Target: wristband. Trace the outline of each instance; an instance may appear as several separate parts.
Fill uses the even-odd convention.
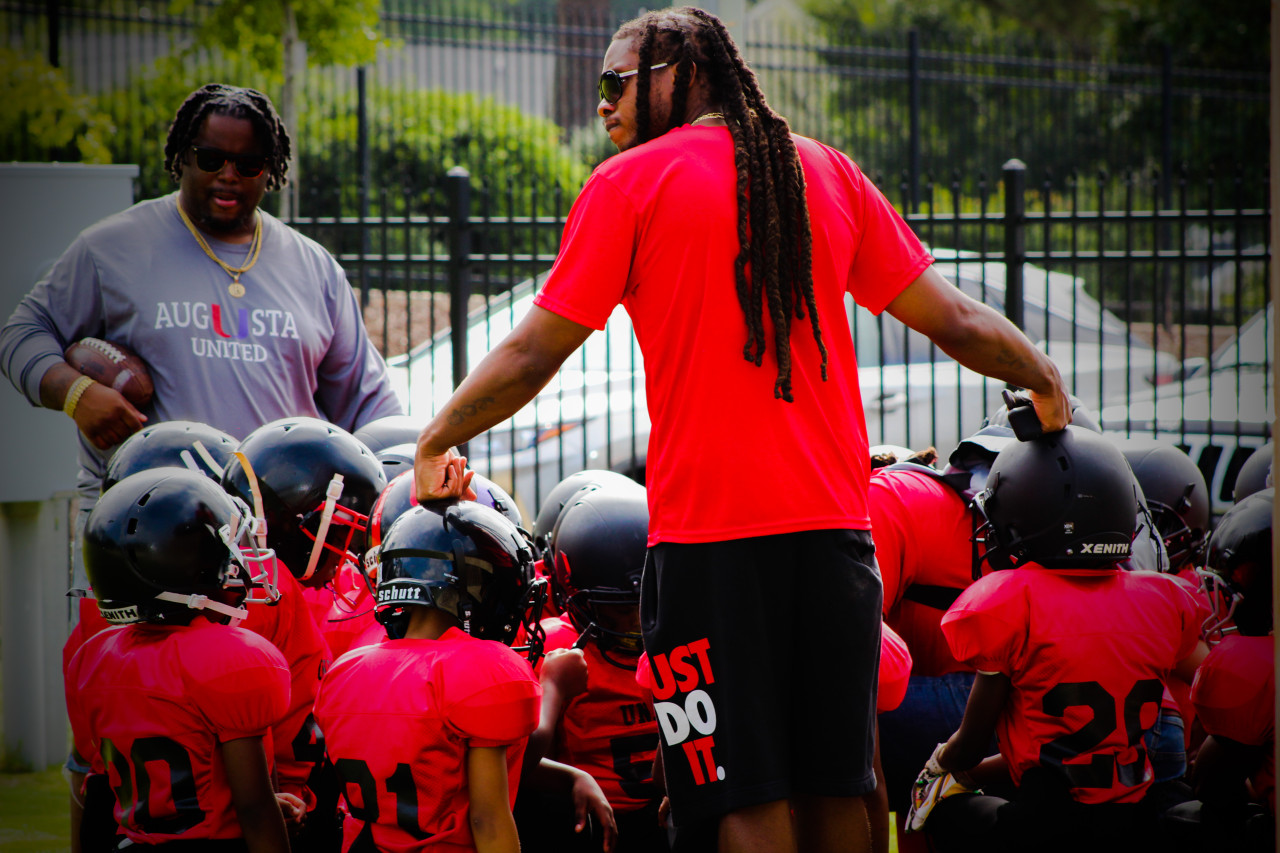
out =
[[[63,409],[64,413],[70,417],[74,418],[74,412],[81,398],[89,386],[94,385],[94,380],[87,376],[81,376],[70,388],[64,400]]]

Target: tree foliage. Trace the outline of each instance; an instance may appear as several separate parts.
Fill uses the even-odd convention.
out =
[[[353,65],[373,62],[378,46],[385,42],[379,30],[380,0],[220,0],[203,18],[197,30],[195,44],[199,46],[214,46],[246,56],[262,71],[279,76],[284,70],[283,48],[287,11],[291,8],[296,18],[298,37],[307,45],[307,60],[310,65]],[[198,0],[173,0],[171,5],[175,15],[192,12]]]
[[[0,48],[0,89],[6,105],[0,111],[0,160],[51,160],[107,163],[112,161],[109,143],[114,131],[110,118],[96,108],[91,98],[73,92],[63,73],[38,55],[21,53],[7,48]]]

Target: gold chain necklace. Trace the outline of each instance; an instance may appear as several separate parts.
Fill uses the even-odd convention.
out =
[[[710,113],[705,113],[699,116],[690,122],[691,125],[695,125],[704,119],[717,119],[726,120],[724,114],[720,112],[708,112]]]
[[[255,212],[255,230],[247,261],[242,267],[232,267],[215,254],[201,233],[194,225],[186,213],[179,198],[176,203],[179,214],[186,227],[195,238],[207,256],[232,277],[232,282],[227,288],[232,297],[239,298],[245,295],[245,288],[239,281],[241,275],[251,269],[256,263],[261,246],[262,224],[261,216]]]

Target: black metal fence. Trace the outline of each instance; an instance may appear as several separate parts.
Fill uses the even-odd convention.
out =
[[[1151,173],[1028,182],[1025,166],[1010,160],[996,182],[975,181],[974,196],[959,181],[922,186],[923,211],[905,218],[933,251],[942,271],[974,297],[997,306],[1047,348],[1084,404],[1100,414],[1105,428],[1164,437],[1185,447],[1199,460],[1222,508],[1243,460],[1270,435],[1271,365],[1267,288],[1269,211],[1249,204],[1243,176],[1196,187],[1213,205],[1193,206],[1187,177],[1173,182],[1171,208],[1136,203],[1165,194]],[[516,231],[558,236],[566,207],[561,196],[527,216],[496,215],[483,208],[468,176],[459,169],[446,182],[451,215],[300,219],[294,224],[326,243],[368,247],[338,254],[361,293],[371,331],[386,353],[413,414],[432,415],[472,360],[486,352],[519,317],[556,252],[488,252],[478,247]],[[643,369],[624,318],[616,319],[596,344],[571,359],[553,390],[471,450],[529,508],[564,475],[585,467],[609,467],[642,477],[648,424],[643,405]],[[851,311],[871,441],[948,452],[999,404],[1000,384],[960,370],[929,342],[888,317]],[[381,250],[381,246],[437,246],[437,251],[410,253]],[[907,185],[885,186],[899,204]]]
[[[995,175],[1010,151],[1027,152],[1033,168],[1062,176],[1073,170],[1130,169],[1176,174],[1179,169],[1260,172],[1266,168],[1268,83],[1267,69],[1204,69],[1178,63],[1171,48],[1143,62],[1060,51],[1046,44],[952,42],[944,35],[847,36],[821,27],[803,15],[772,15],[775,4],[757,4],[735,27],[735,35],[776,109],[788,117],[794,129],[844,149],[870,173],[906,176],[908,208],[917,210],[925,180]],[[378,207],[381,188],[409,186],[416,194],[389,193],[388,202],[415,201],[418,212],[441,210],[445,199],[427,190],[452,165],[463,165],[485,182],[519,148],[505,138],[551,133],[560,154],[588,168],[611,152],[596,120],[594,86],[603,50],[628,3],[488,3],[475,0],[383,0],[382,30],[387,42],[367,68],[309,68],[301,80],[297,209],[304,215],[350,215]],[[128,0],[2,1],[0,9],[10,48],[56,61],[79,92],[89,93],[117,126],[110,143],[117,161],[143,164],[141,195],[154,195],[168,186],[159,164],[163,132],[178,97],[213,76],[261,88],[279,99],[280,77],[256,69],[246,57],[203,48],[192,40],[214,2],[195,0],[183,15],[169,14],[169,3]],[[0,142],[19,158],[41,159],[21,137]],[[466,121],[434,120],[451,109],[467,112]],[[449,104],[424,97],[423,92],[450,93]],[[454,152],[436,169],[443,145]]]
[[[1245,453],[1270,434],[1270,337],[1257,357],[1233,338],[1266,304],[1268,264],[1267,69],[1207,70],[1179,66],[1170,50],[1148,64],[1002,44],[960,45],[908,33],[872,42],[758,15],[739,22],[734,34],[774,105],[798,130],[847,151],[899,207],[957,284],[1006,311],[1048,347],[1086,404],[1100,410],[1108,427],[1169,436],[1195,453],[1221,502]],[[293,223],[338,255],[359,293],[366,319],[416,414],[426,415],[511,317],[535,277],[552,265],[565,212],[592,166],[611,153],[593,113],[600,56],[621,16],[616,3],[494,4],[471,0],[383,0],[382,28],[388,40],[372,66],[311,68],[302,76]],[[279,81],[241,57],[203,48],[192,39],[212,3],[196,0],[183,15],[133,0],[0,1],[9,50],[52,59],[90,106],[111,116],[111,156],[141,165],[140,198],[171,188],[161,166],[165,131],[179,100],[198,84],[218,78],[263,89],[279,100]],[[528,508],[563,474],[586,466],[642,471],[647,420],[637,398],[644,387],[626,329],[566,366],[579,385],[563,379],[543,401],[476,447]],[[948,449],[995,405],[999,387],[958,371],[931,346],[888,320],[852,311],[872,441]],[[0,124],[0,158],[41,159],[71,155],[39,149],[20,121]],[[1029,169],[1001,168],[1010,153],[1025,155]],[[465,326],[472,331],[446,346],[443,335]]]

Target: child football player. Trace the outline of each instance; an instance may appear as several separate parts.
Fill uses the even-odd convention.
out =
[[[241,851],[289,851],[285,820],[272,785],[269,751],[264,742],[289,705],[289,670],[281,653],[259,635],[226,623],[244,619],[247,593],[264,602],[275,596],[263,567],[271,555],[253,550],[248,534],[256,525],[247,508],[200,473],[162,467],[129,476],[104,492],[86,521],[84,563],[104,620],[115,626],[89,637],[68,663],[65,690],[75,744],[74,760],[107,780],[115,800],[116,833],[80,832],[83,774],[73,773],[73,850],[115,850],[117,843],[178,850]]]
[[[345,823],[343,851],[474,850],[483,853],[517,853],[519,845],[512,809],[527,739],[537,724],[541,690],[529,664],[508,646],[523,623],[529,629],[537,619],[531,552],[516,527],[496,511],[472,501],[446,501],[413,508],[394,521],[378,551],[377,619],[387,628],[386,642],[350,649],[325,675],[315,705],[316,718],[326,737],[326,750],[340,777],[350,817]]]
[[[978,670],[959,730],[936,749],[916,783],[910,826],[924,826],[937,850],[1026,850],[1110,850],[1133,849],[1154,830],[1154,816],[1142,806],[1155,777],[1143,740],[1159,714],[1164,679],[1173,671],[1189,681],[1201,648],[1195,599],[1168,575],[1117,569],[1131,550],[1137,509],[1136,485],[1119,449],[1098,434],[1073,426],[1032,441],[1013,443],[1001,451],[979,498],[989,521],[988,559],[997,570],[968,586],[943,618],[942,629],[955,658]],[[1009,799],[974,792],[984,783],[984,769],[1007,772],[1016,788]],[[994,729],[1001,754],[983,762]]]

